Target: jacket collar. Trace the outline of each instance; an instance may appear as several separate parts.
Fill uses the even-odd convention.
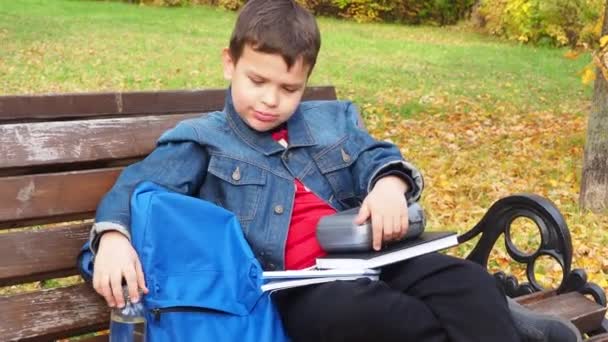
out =
[[[239,137],[246,143],[263,154],[268,155],[274,154],[285,150],[282,146],[273,139],[270,131],[266,132],[259,132],[249,127],[241,118],[236,111],[233,104],[230,86],[226,92],[224,111],[226,114],[228,124]],[[293,115],[287,122],[287,127],[289,139],[289,148],[311,146],[316,144],[312,135],[309,127],[304,118],[299,105]]]

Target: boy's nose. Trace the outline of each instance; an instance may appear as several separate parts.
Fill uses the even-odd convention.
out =
[[[279,98],[278,100],[278,95],[277,91],[273,90],[269,90],[264,93],[264,95],[262,101],[266,106],[271,107],[276,107],[278,104]]]

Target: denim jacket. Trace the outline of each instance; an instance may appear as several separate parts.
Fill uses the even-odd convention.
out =
[[[375,140],[359,126],[357,110],[352,103],[341,101],[318,101],[302,102],[287,123],[289,143],[286,148],[272,139],[271,133],[252,130],[236,113],[228,93],[224,110],[183,121],[160,137],[156,149],[143,160],[126,168],[98,206],[95,223],[91,233],[91,244],[95,251],[101,231],[118,230],[129,237],[130,210],[129,201],[134,188],[143,181],[151,181],[180,193],[196,196],[221,206],[234,213],[238,218],[246,238],[264,269],[269,270],[283,269],[285,246],[295,193],[294,178],[298,179],[309,189],[330,206],[339,211],[359,205],[378,179],[389,174],[396,174],[408,182],[410,190],[406,195],[410,201],[418,199],[423,187],[423,178],[414,166],[404,160],[398,149],[392,144]]]

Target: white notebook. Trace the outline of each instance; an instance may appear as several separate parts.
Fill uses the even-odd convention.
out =
[[[402,241],[391,244],[378,251],[365,252],[361,253],[346,253],[332,254],[316,259],[316,265],[317,269],[356,269],[373,269],[418,256],[448,248],[458,244],[458,237],[456,232],[425,232],[415,239]]]
[[[262,272],[265,284],[261,286],[262,291],[272,291],[290,288],[340,280],[353,280],[366,277],[372,280],[378,280],[380,270],[362,269],[319,270],[312,268],[302,270],[272,271]]]

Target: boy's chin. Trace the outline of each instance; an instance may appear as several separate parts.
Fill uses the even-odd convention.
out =
[[[261,133],[271,131],[280,126],[281,126],[282,122],[276,122],[268,123],[257,121],[252,122],[248,121],[245,121],[247,125],[248,126],[252,129],[256,131]]]

